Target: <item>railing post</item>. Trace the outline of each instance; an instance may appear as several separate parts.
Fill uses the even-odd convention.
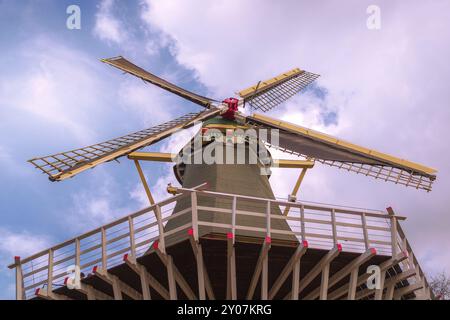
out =
[[[131,257],[136,258],[136,253],[135,240],[134,225],[132,216],[130,216],[128,218],[129,228],[130,246]]]
[[[334,207],[331,211],[331,219],[332,229],[333,241],[333,245],[336,246],[338,241],[337,240],[337,235],[336,220],[335,211]]]
[[[236,213],[237,201],[237,197],[235,196],[233,196],[232,207],[232,215],[231,220],[232,230],[231,230],[233,237],[234,238],[232,240],[234,245],[235,241],[235,235],[236,217]]]
[[[103,270],[107,270],[107,255],[106,236],[106,232],[104,227],[102,227],[101,230],[101,242],[102,260],[102,268]]]
[[[304,205],[301,205],[300,210],[301,227],[301,231],[302,241],[305,241],[306,239],[305,221]]]
[[[191,194],[191,204],[192,222],[193,236],[195,241],[197,241],[199,240],[198,231],[198,218],[197,199],[197,195],[195,191],[192,191]]]
[[[53,251],[54,253],[53,249],[49,249],[48,252],[48,267],[47,286],[47,291],[49,295],[51,295],[53,290],[53,282],[52,284],[53,278]]]
[[[23,275],[22,266],[20,261],[20,257],[17,256],[13,259],[15,260],[16,278],[16,300],[24,300],[25,296],[24,287]]]
[[[271,212],[271,204],[270,199],[268,202],[267,200],[266,215],[266,237],[269,237],[270,239],[271,233],[270,231],[271,227],[271,216],[270,218]]]
[[[369,249],[370,244],[369,239],[368,231],[367,226],[366,216],[364,212],[361,215],[362,226],[363,230],[364,239],[365,247],[366,250]]]
[[[397,247],[398,247],[397,240],[397,236],[398,232],[397,227],[397,219],[393,210],[390,206],[389,208],[386,209],[389,215],[390,215],[391,227],[391,243],[392,257],[396,257],[398,252]]]
[[[160,250],[162,253],[166,253],[165,248],[164,229],[164,227],[162,221],[161,209],[159,205],[155,205],[155,213],[158,224],[159,236],[159,244],[158,246]]]
[[[79,238],[76,238],[75,241],[75,266],[79,268],[81,268],[81,264],[80,259],[81,261],[80,254],[80,250],[81,252],[80,246],[80,242]]]

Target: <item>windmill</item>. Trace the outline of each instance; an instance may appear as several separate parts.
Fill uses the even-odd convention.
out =
[[[49,176],[50,181],[62,181],[101,164],[126,156],[134,161],[151,205],[156,206],[139,162],[143,160],[175,162],[174,173],[182,188],[169,186],[167,191],[176,197],[181,194],[200,192],[193,197],[176,198],[176,204],[171,218],[164,225],[160,222],[159,233],[165,232],[163,250],[157,241],[145,254],[156,252],[175,278],[168,280],[171,298],[176,297],[176,282],[188,298],[194,295],[186,280],[175,270],[165,250],[172,250],[172,256],[176,256],[176,247],[195,239],[191,243],[197,258],[197,271],[206,269],[218,276],[216,281],[199,274],[199,297],[205,297],[205,286],[209,297],[214,296],[213,292],[226,292],[226,298],[246,297],[253,298],[260,274],[261,298],[275,298],[282,290],[282,282],[278,276],[270,292],[267,288],[268,269],[268,251],[271,246],[278,246],[279,259],[270,264],[275,266],[287,262],[282,253],[283,247],[297,247],[289,261],[293,284],[289,294],[296,298],[305,287],[294,285],[295,273],[301,267],[294,261],[302,256],[307,245],[304,228],[302,235],[303,242],[294,236],[286,219],[275,219],[270,215],[287,217],[291,209],[305,209],[296,202],[296,196],[307,169],[311,169],[316,162],[404,186],[431,191],[432,184],[436,177],[436,170],[419,164],[354,144],[314,130],[257,113],[249,115],[241,111],[248,106],[252,111],[267,112],[303,90],[317,78],[317,74],[296,68],[238,92],[238,96],[220,100],[213,99],[191,92],[154,75],[120,56],[101,60],[105,63],[201,106],[204,110],[197,113],[190,113],[156,126],[93,145],[28,160],[37,168]],[[302,169],[295,186],[286,203],[282,207],[276,200],[269,182],[271,166]],[[165,139],[180,130],[200,124],[201,128],[177,155],[152,152],[137,151]],[[199,162],[186,161],[186,152],[195,158],[195,153],[202,153],[213,144],[224,146],[235,152],[240,145],[246,150],[243,163],[238,164],[234,161],[230,164],[222,162],[206,163],[204,159]],[[258,272],[238,275],[247,280],[248,286],[236,285],[236,258],[234,247],[236,243],[255,247],[242,249],[241,260],[252,252],[259,252],[258,260],[248,258],[248,263],[257,265]],[[333,233],[334,251],[323,256],[319,263],[324,269],[319,269],[323,277],[330,272],[330,261],[341,251],[335,226]],[[206,252],[213,255],[222,250],[227,261],[226,268],[222,268],[216,260],[202,263],[200,239]],[[193,229],[188,233],[182,232],[194,217],[184,213],[194,208],[215,208],[209,211],[200,209],[196,219],[204,221],[199,227],[192,222]],[[298,160],[273,159],[267,147],[272,147],[298,156]],[[394,238],[391,255],[395,261],[385,269],[393,268],[402,258],[398,258],[397,238]],[[358,260],[358,267],[375,254],[370,250],[368,236],[365,231],[365,260]],[[229,216],[222,214],[230,208],[247,214]],[[315,293],[322,298],[325,294],[321,288],[320,293],[312,290],[307,297],[313,297]],[[253,130],[257,136],[240,135],[244,130]],[[233,232],[227,232],[225,227],[232,219]],[[309,274],[311,284],[317,273],[313,269]],[[226,245],[225,249],[216,243],[222,239]],[[155,209],[156,218],[161,220],[161,214]],[[268,218],[256,212],[268,212]],[[332,208],[333,221],[336,222],[335,212]],[[361,213],[363,220],[365,226],[365,213]],[[271,227],[279,231],[270,233]],[[234,160],[238,151],[231,154]],[[398,220],[393,213],[390,219]],[[236,194],[240,197],[236,204]],[[256,161],[250,161],[252,155]],[[267,234],[260,232],[267,229]],[[260,135],[264,131],[269,134]]]

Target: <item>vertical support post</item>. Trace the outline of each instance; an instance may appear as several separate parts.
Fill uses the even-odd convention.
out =
[[[300,259],[299,259],[295,262],[292,274],[292,283],[291,300],[298,300],[299,292],[300,271]]]
[[[14,258],[16,267],[15,266],[16,276],[16,300],[24,300],[25,297],[23,275],[22,266],[20,261],[20,257],[17,256]]]
[[[135,237],[134,226],[133,219],[130,215],[128,218],[129,228],[130,245],[130,249],[131,255],[133,258],[134,259],[136,258],[136,254]]]
[[[75,265],[77,268],[81,268],[80,259],[80,250],[81,252],[80,246],[80,242],[79,238],[76,238],[75,241]]]
[[[162,253],[166,253],[165,248],[164,229],[163,222],[162,224],[162,219],[161,210],[159,205],[156,205],[154,210],[158,225],[159,235],[159,244],[158,246],[160,250]]]
[[[198,231],[198,219],[197,200],[197,195],[195,191],[192,191],[191,194],[191,204],[192,222],[193,236],[195,241],[197,242],[199,240]]]
[[[138,160],[134,160],[135,165],[139,174],[140,178],[145,190],[147,196],[151,205],[155,204],[155,202],[151,193],[148,185],[144,175],[141,167]]]
[[[322,271],[321,278],[320,295],[319,299],[322,300],[327,300],[327,296],[328,288],[329,277],[330,263],[327,263],[324,267]]]
[[[355,268],[351,271],[349,285],[349,289],[347,299],[350,300],[355,300],[356,290],[358,279],[358,272],[359,268]]]
[[[236,213],[237,201],[237,197],[235,196],[233,196],[232,209],[232,215],[231,220],[232,228],[231,232],[233,237],[232,241],[234,245],[235,242],[235,235],[236,217]]]
[[[362,213],[361,215],[361,219],[363,231],[365,247],[366,250],[368,250],[370,246],[369,237],[368,233],[366,217],[365,213]]]
[[[395,288],[395,284],[393,284],[388,287],[387,288],[385,296],[385,300],[393,300],[393,296]]]
[[[270,238],[271,234],[270,232],[271,226],[271,202],[269,201],[267,201],[266,214],[266,237]]]
[[[169,254],[167,257],[167,270],[169,289],[169,294],[170,300],[177,300],[177,295],[176,284],[174,274],[174,269],[173,260],[171,256]]]
[[[53,263],[54,261],[53,256],[53,252],[55,252],[51,249],[49,249],[48,252],[48,267],[47,286],[47,291],[48,295],[51,295],[53,290]]]
[[[397,234],[398,234],[397,225],[397,220],[395,216],[395,214],[392,208],[390,207],[389,206],[386,210],[390,216],[391,226],[391,243],[392,253],[392,257],[396,257],[398,253]]]
[[[107,256],[106,237],[106,232],[104,228],[102,226],[101,231],[101,243],[102,261],[102,268],[103,270],[107,270]]]
[[[114,297],[115,300],[123,300],[122,292],[117,278],[114,276],[112,280],[112,284]]]
[[[263,260],[262,265],[261,284],[261,300],[267,300],[268,298],[268,256],[267,253]]]
[[[143,265],[139,265],[139,273],[141,284],[143,300],[151,300],[151,296],[150,291],[148,280],[146,274],[146,270],[144,266]]]
[[[196,252],[197,258],[196,260],[197,264],[197,270],[198,284],[199,296],[199,300],[204,300],[206,299],[205,290],[205,281],[204,264],[201,245],[197,242],[197,248]]]
[[[226,296],[228,300],[235,300],[237,299],[236,276],[236,265],[235,250],[233,242],[231,238],[229,238],[233,235],[231,235],[230,233],[229,236],[227,243],[227,292]]]
[[[306,235],[305,224],[305,220],[304,205],[301,205],[300,210],[301,228],[301,232],[302,242],[306,241]]]
[[[383,296],[384,286],[385,281],[386,271],[382,271],[380,275],[380,288],[375,290],[375,295],[374,300],[382,300]]]
[[[331,218],[332,230],[333,242],[334,246],[336,246],[338,241],[337,240],[337,235],[336,220],[335,211],[334,207],[331,211]]]

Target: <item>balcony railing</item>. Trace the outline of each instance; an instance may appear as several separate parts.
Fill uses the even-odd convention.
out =
[[[122,263],[124,253],[137,257],[143,255],[150,247],[153,242],[158,241],[160,250],[165,250],[165,239],[169,236],[192,228],[194,236],[198,237],[198,227],[207,226],[223,229],[224,233],[235,234],[236,230],[245,230],[258,233],[263,237],[270,237],[276,234],[293,235],[300,241],[306,240],[312,249],[330,249],[339,243],[343,251],[362,252],[374,247],[379,255],[394,256],[401,252],[407,252],[410,256],[401,268],[416,269],[416,281],[426,281],[398,222],[404,218],[388,212],[309,203],[300,201],[290,202],[284,200],[260,198],[194,189],[176,188],[176,195],[158,203],[28,257],[23,259],[16,257],[15,262],[8,268],[16,268],[16,279],[17,299],[29,299],[34,297],[37,288],[46,286],[48,293],[64,284],[65,278],[73,273],[74,266],[78,267],[81,273],[89,274],[94,266],[100,266],[105,270]],[[229,208],[221,208],[198,205],[197,200],[199,196],[228,199],[231,204]],[[237,216],[251,216],[265,218],[265,227],[246,226],[237,224]],[[164,231],[164,226],[168,221],[183,215],[190,215],[189,222],[169,231]],[[203,211],[225,215],[227,223],[216,223],[202,220],[199,212]],[[292,230],[278,230],[271,226],[275,219],[286,220]],[[177,201],[184,198],[190,199],[190,207],[178,212],[173,212]],[[259,209],[246,211],[237,209],[241,201],[254,204]],[[282,212],[288,207],[288,215],[273,214],[271,209],[274,205],[279,206]],[[261,207],[268,209],[262,213]]]

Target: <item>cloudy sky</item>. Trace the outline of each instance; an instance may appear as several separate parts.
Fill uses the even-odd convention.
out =
[[[100,58],[122,55],[151,71],[200,94],[224,99],[243,88],[297,66],[321,75],[315,87],[273,111],[269,115],[329,133],[353,142],[436,168],[439,176],[431,193],[382,182],[319,165],[307,175],[300,197],[307,200],[379,209],[392,206],[398,214],[408,217],[403,226],[424,270],[430,275],[443,270],[450,272],[449,200],[450,180],[449,122],[450,78],[449,55],[450,1],[269,1],[246,0],[188,1],[117,1],[26,1],[0,0],[0,210],[0,298],[12,298],[14,294],[14,274],[6,268],[15,255],[26,256],[140,208],[146,204],[135,170],[128,161],[106,164],[62,183],[52,183],[25,161],[30,158],[84,146],[155,125],[188,112],[199,111],[198,107],[143,83],[101,63]],[[166,196],[163,189],[168,182],[176,182],[168,165],[146,164],[145,171],[159,199]],[[287,196],[296,177],[278,168],[271,179],[276,195]],[[66,8],[74,3],[81,8],[81,30],[71,30],[66,27]],[[374,4],[380,8],[381,28],[373,31],[367,27],[367,7]],[[154,146],[154,150],[175,151],[189,137],[186,133]]]

